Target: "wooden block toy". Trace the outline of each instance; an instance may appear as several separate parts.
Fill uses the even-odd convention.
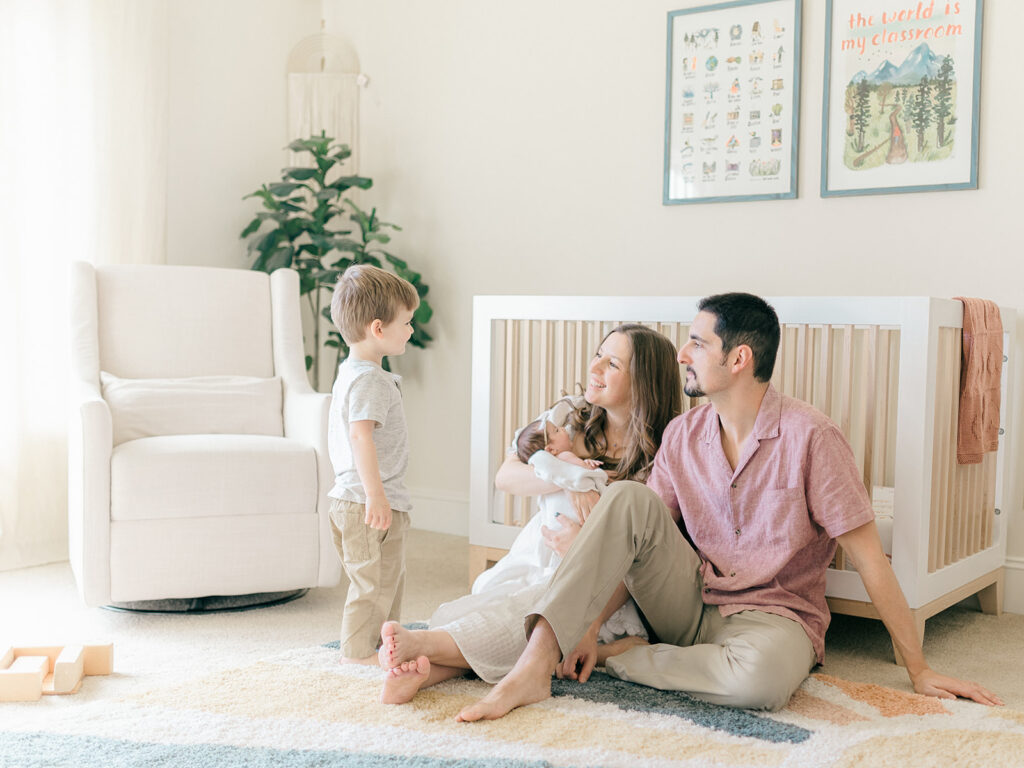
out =
[[[113,669],[113,644],[104,644],[27,647],[0,647],[0,701],[36,701],[44,694],[70,694],[79,692],[83,676],[111,674]]]
[[[0,671],[0,701],[31,701],[38,700],[42,694],[42,683],[49,670],[49,659],[45,656],[16,656],[8,668]]]
[[[66,646],[57,657],[52,666],[53,672],[44,679],[43,688],[43,693],[64,694],[76,692],[80,686],[84,673],[84,666],[85,652],[83,646]]]

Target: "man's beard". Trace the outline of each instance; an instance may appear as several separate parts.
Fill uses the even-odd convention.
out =
[[[694,373],[694,378],[692,382],[684,382],[683,391],[687,396],[697,398],[705,396],[705,392],[701,390]],[[690,373],[693,371],[688,371],[686,372]]]

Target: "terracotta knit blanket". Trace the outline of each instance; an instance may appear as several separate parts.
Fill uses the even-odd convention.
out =
[[[955,297],[964,303],[957,456],[958,465],[981,463],[984,453],[997,450],[999,433],[1003,330],[998,306],[992,301],[974,298]]]

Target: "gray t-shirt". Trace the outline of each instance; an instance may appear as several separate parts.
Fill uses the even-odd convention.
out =
[[[336,476],[334,487],[329,493],[330,497],[366,504],[366,494],[356,468],[349,438],[351,422],[369,420],[376,422],[373,435],[382,483],[391,509],[409,512],[412,505],[404,481],[409,455],[408,438],[400,387],[401,377],[385,371],[373,362],[354,360],[350,357],[341,363],[333,389],[328,432],[328,448]]]

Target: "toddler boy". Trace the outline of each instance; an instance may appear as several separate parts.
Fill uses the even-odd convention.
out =
[[[351,351],[339,367],[329,417],[328,448],[337,479],[329,495],[333,500],[330,516],[334,542],[350,582],[344,610],[340,636],[341,662],[375,664],[380,628],[385,621],[399,621],[405,579],[404,536],[409,524],[410,499],[403,482],[408,462],[408,438],[398,376],[382,369],[382,358],[402,354],[412,333],[411,319],[420,299],[412,284],[383,269],[367,265],[355,265],[347,268],[335,288],[331,305],[331,317]]]

